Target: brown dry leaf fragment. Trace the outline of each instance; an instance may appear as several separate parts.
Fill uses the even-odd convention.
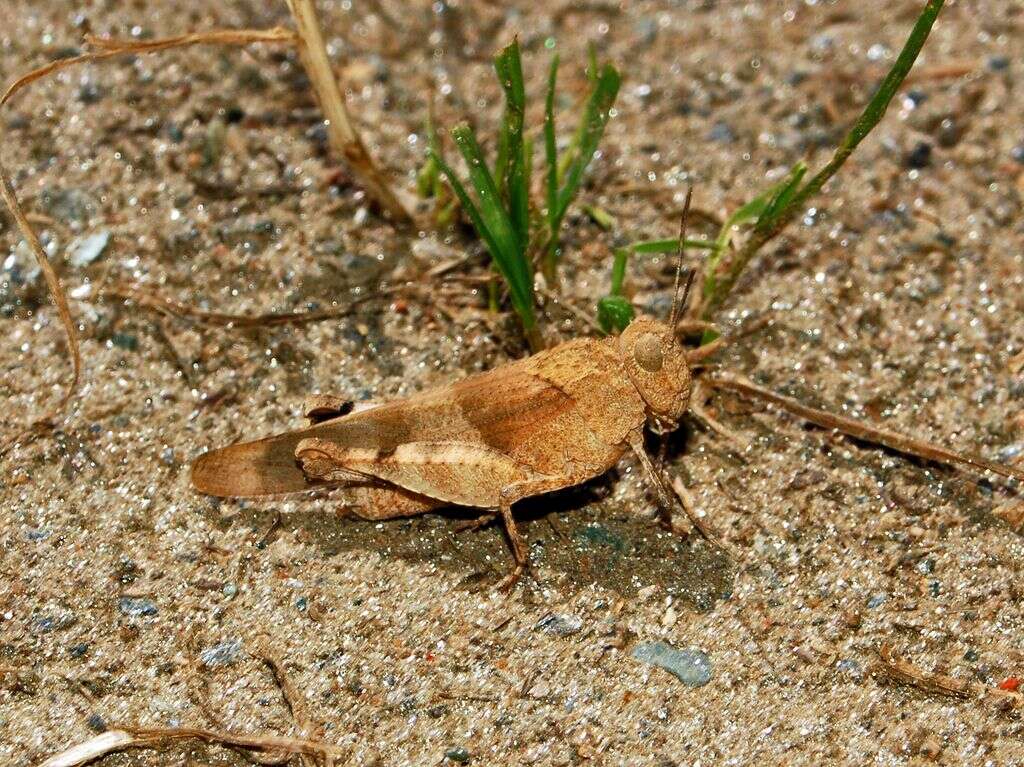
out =
[[[890,677],[895,680],[915,687],[929,693],[958,698],[966,698],[971,695],[970,684],[942,674],[926,672],[899,656],[891,645],[883,644],[879,649],[879,654],[882,661],[881,669]]]
[[[1000,506],[993,510],[993,515],[1003,520],[1016,531],[1020,531],[1024,526],[1024,502],[1010,502]]]
[[[1024,351],[1022,351],[1009,359],[1008,368],[1011,374],[1018,375],[1022,372],[1024,372]]]

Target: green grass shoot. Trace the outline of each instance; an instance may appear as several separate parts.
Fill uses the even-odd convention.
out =
[[[533,146],[525,130],[526,97],[519,43],[514,40],[495,57],[494,66],[505,97],[505,108],[497,135],[495,163],[489,165],[473,129],[464,122],[451,130],[451,136],[467,167],[468,183],[464,182],[445,160],[432,120],[428,125],[428,156],[419,176],[421,195],[438,197],[435,174],[443,174],[508,287],[510,300],[532,349],[540,349],[544,344],[537,325],[533,264],[540,263],[549,285],[557,284],[557,264],[560,252],[559,235],[564,218],[578,193],[607,124],[620,84],[619,72],[608,63],[599,68],[592,48],[587,77],[592,86],[575,134],[561,161],[558,155],[554,117],[558,56],[554,57],[549,74],[543,130],[544,154],[547,162],[543,202],[531,204],[530,193],[533,164]]]
[[[805,170],[796,175],[797,166],[787,178],[792,185],[784,189],[774,188],[776,198],[758,217],[751,235],[741,248],[723,269],[720,264],[724,249],[717,251],[716,256],[705,271],[702,317],[708,320],[728,297],[743,271],[760,250],[793,220],[812,196],[819,192],[828,180],[834,176],[865,137],[874,129],[884,116],[892,99],[914,64],[943,5],[944,0],[927,0],[903,48],[879,87],[855,123],[837,147],[830,161],[805,184],[800,186]]]

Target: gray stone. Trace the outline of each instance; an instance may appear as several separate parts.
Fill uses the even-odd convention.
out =
[[[643,662],[657,666],[671,673],[689,687],[700,687],[706,685],[712,678],[712,665],[709,657],[704,651],[694,648],[677,649],[666,643],[658,641],[637,644],[632,651],[633,657]]]

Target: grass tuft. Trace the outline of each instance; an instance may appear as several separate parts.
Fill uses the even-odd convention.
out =
[[[598,68],[595,53],[591,50],[588,77],[591,87],[576,131],[562,159],[558,155],[554,114],[559,56],[553,58],[549,72],[542,134],[546,166],[543,203],[531,204],[530,195],[534,148],[526,133],[526,97],[520,49],[516,39],[495,56],[494,67],[505,97],[505,108],[497,134],[495,165],[489,166],[474,130],[466,123],[451,129],[451,136],[466,165],[468,178],[465,184],[445,160],[431,121],[428,127],[428,158],[421,174],[423,196],[439,196],[432,173],[443,174],[508,287],[510,300],[522,323],[526,337],[535,352],[544,345],[537,326],[534,280],[535,264],[540,262],[549,285],[557,283],[560,227],[582,184],[585,172],[593,158],[608,121],[621,81],[618,71],[608,63]]]

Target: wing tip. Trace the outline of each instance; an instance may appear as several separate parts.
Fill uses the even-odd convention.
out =
[[[279,495],[306,491],[317,487],[302,470],[294,457],[295,434],[287,433],[267,439],[237,444],[208,451],[195,460],[191,467],[190,480],[192,487],[200,493],[217,497],[253,497]]]

